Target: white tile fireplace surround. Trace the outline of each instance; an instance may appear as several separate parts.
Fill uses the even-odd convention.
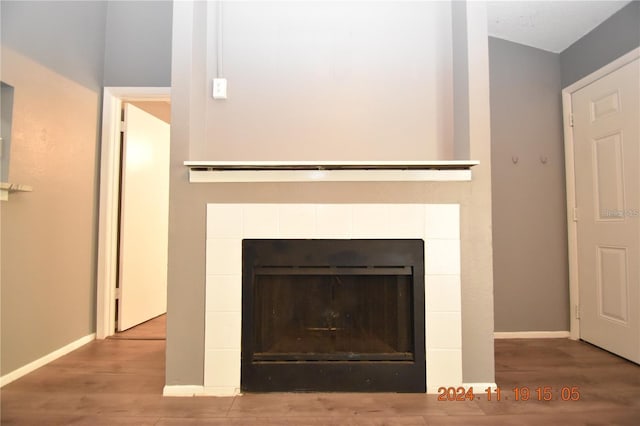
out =
[[[204,394],[222,396],[234,395],[240,393],[241,359],[241,342],[242,240],[246,238],[362,239],[417,238],[425,240],[425,303],[427,392],[435,393],[440,386],[456,386],[462,384],[460,260],[460,210],[458,204],[207,204],[205,357],[204,364]]]

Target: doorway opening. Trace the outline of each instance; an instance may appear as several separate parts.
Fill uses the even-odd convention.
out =
[[[571,318],[571,338],[583,340],[637,363],[640,362],[640,318],[638,314],[639,274],[637,260],[640,249],[640,226],[638,220],[640,205],[638,194],[639,131],[637,125],[637,118],[640,105],[637,83],[640,72],[640,48],[636,48],[563,90],[563,105],[565,121],[565,141],[568,223]]]
[[[160,327],[164,329],[166,306],[166,249],[168,233],[168,199],[170,87],[123,88],[105,88],[103,102],[103,125],[101,159],[97,289],[96,338],[103,339],[128,329],[132,329],[127,335],[139,335],[132,328],[143,323],[139,330],[152,330],[153,338],[160,338]]]

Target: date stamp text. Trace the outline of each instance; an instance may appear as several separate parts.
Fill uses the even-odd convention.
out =
[[[518,386],[508,389],[503,389],[499,387],[488,387],[479,392],[474,391],[473,387],[438,387],[438,401],[470,401],[483,399],[489,401],[552,401],[556,400],[565,401],[580,401],[580,391],[578,386],[564,386],[560,387],[546,386],[538,386],[534,387],[524,386]]]

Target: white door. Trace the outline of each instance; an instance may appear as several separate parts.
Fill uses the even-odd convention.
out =
[[[169,155],[170,125],[131,104],[125,104],[124,117],[121,200],[119,276],[118,331],[123,331],[166,312],[168,225]]]
[[[576,191],[578,214],[578,271],[580,311],[580,338],[635,362],[640,362],[640,153],[639,145],[640,113],[640,83],[639,60],[635,60],[572,94],[572,109],[574,117],[574,136]]]

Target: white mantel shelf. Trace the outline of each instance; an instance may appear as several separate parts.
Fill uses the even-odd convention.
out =
[[[8,183],[9,182],[0,182],[0,201],[8,201],[8,197],[10,193],[19,192],[32,192],[32,187],[28,185]]]
[[[427,181],[470,181],[472,177],[471,168],[480,162],[471,160],[456,160],[452,161],[185,161],[184,165],[189,168],[189,182],[194,183],[255,182],[356,182]]]

